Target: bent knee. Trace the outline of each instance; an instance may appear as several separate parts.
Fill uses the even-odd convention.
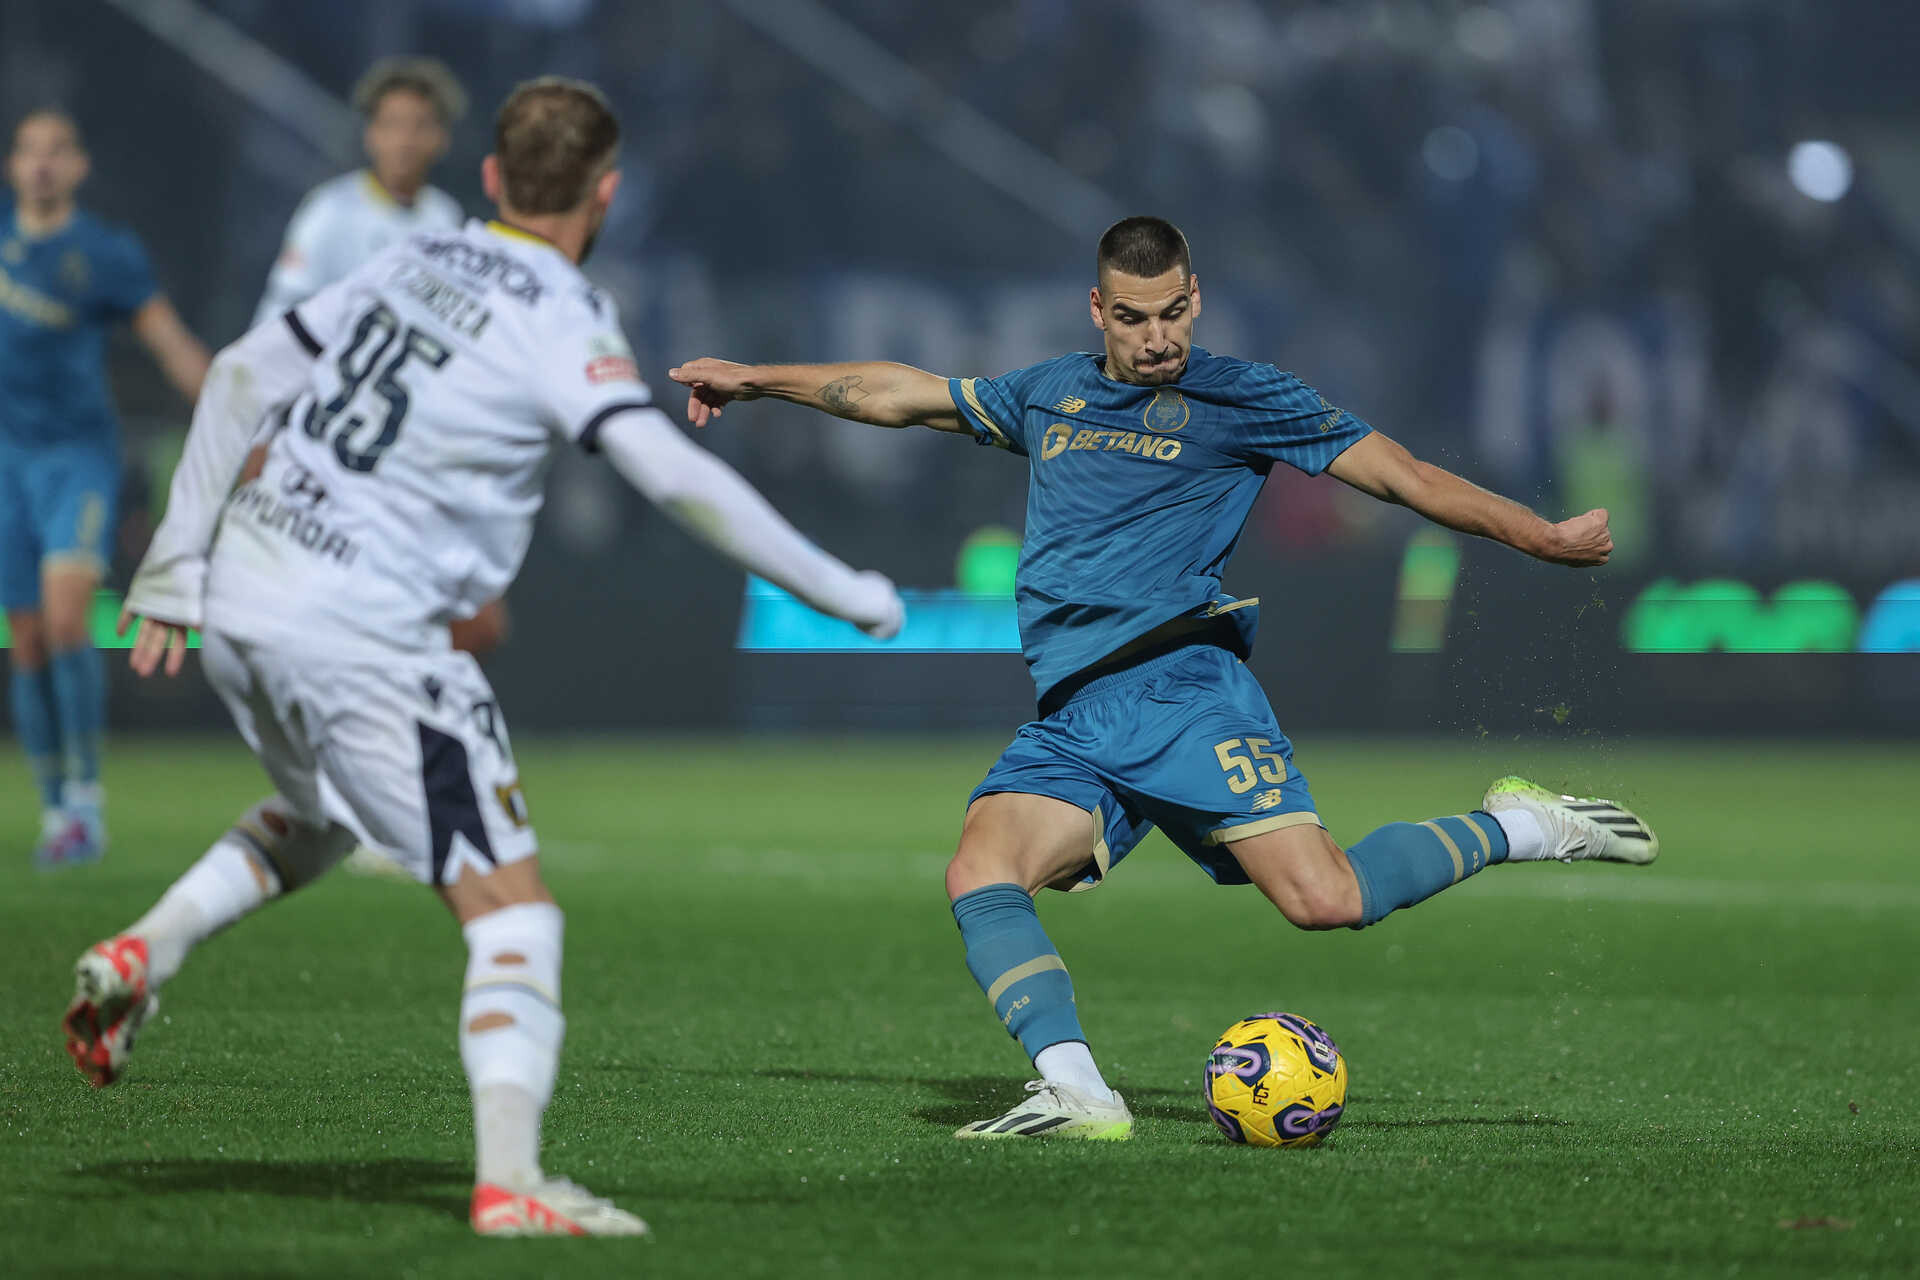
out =
[[[1289,923],[1303,930],[1320,931],[1350,927],[1359,923],[1362,913],[1357,882],[1347,885],[1336,883],[1290,883],[1268,889],[1268,897]]]

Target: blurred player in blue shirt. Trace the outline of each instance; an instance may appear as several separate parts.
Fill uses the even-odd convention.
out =
[[[1039,717],[1023,727],[974,793],[945,881],[971,973],[1041,1074],[1020,1106],[957,1131],[960,1138],[1128,1138],[1133,1122],[1123,1100],[1106,1085],[1085,1042],[1066,968],[1038,920],[1034,893],[1097,885],[1155,825],[1219,884],[1254,884],[1299,928],[1365,927],[1497,862],[1589,858],[1644,863],[1658,855],[1651,830],[1613,802],[1557,796],[1516,777],[1495,781],[1476,810],[1417,823],[1390,823],[1344,850],[1328,835],[1265,694],[1247,669],[1260,602],[1223,593],[1220,583],[1253,502],[1276,462],[1336,479],[1456,530],[1491,538],[1543,560],[1577,567],[1604,563],[1613,548],[1604,509],[1554,524],[1411,454],[1289,373],[1191,345],[1202,298],[1184,235],[1163,219],[1135,216],[1110,227],[1099,244],[1089,309],[1104,350],[1059,357],[997,378],[946,378],[894,363],[751,367],[702,358],[670,372],[693,390],[688,416],[703,426],[730,400],[771,396],[882,427],[917,425],[962,434],[1030,460],[1026,534],[1016,586],[1023,649],[1039,695]],[[1331,1125],[1338,1113],[1297,1118],[1306,1125]],[[1283,616],[1312,604],[1284,600]]]
[[[44,820],[36,859],[43,867],[92,860],[105,848],[98,755],[104,718],[104,675],[90,630],[91,601],[110,560],[120,473],[118,426],[107,383],[104,355],[109,328],[128,322],[171,382],[190,400],[198,396],[209,358],[155,284],[144,250],[131,233],[109,226],[76,207],[75,194],[90,166],[77,125],[61,111],[45,109],[28,114],[16,127],[7,166],[12,198],[0,197],[0,594],[11,636],[9,700],[15,728],[39,783]]]

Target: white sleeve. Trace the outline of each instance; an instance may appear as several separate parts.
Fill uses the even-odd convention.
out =
[[[618,472],[687,531],[753,573],[777,584],[819,611],[851,621],[876,638],[886,639],[897,633],[904,620],[903,606],[891,582],[876,572],[857,572],[812,544],[773,509],[766,499],[723,461],[694,444],[657,408],[637,408],[603,417],[596,429],[598,445]]]
[[[207,561],[220,514],[262,420],[293,401],[308,381],[313,359],[307,343],[295,330],[290,317],[257,327],[215,357],[204,383],[182,458],[172,478],[166,511],[127,593],[126,608],[142,616],[189,626],[202,625]]]
[[[332,270],[329,261],[328,206],[316,189],[295,212],[288,225],[280,254],[273,267],[253,320],[255,327],[277,318],[331,283]]]
[[[580,307],[569,307],[554,319],[553,330],[543,336],[539,375],[551,428],[588,451],[596,453],[601,425],[625,410],[647,408],[653,404],[650,388],[643,382],[611,301],[594,292]]]

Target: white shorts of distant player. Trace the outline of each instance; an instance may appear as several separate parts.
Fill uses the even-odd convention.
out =
[[[203,635],[203,668],[280,794],[302,819],[316,825],[343,820],[363,840],[380,848],[423,884],[452,884],[466,869],[482,875],[537,851],[521,791],[503,716],[484,675],[471,655],[456,651],[387,657],[376,662],[322,659],[280,652],[209,631]]]

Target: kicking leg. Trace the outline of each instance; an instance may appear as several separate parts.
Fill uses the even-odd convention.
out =
[[[1499,824],[1487,813],[1476,813],[1415,823],[1388,823],[1344,852],[1318,824],[1295,825],[1227,843],[1248,877],[1293,924],[1304,929],[1356,928],[1375,923],[1394,910],[1415,904],[1508,856],[1508,841]]]
[[[1294,826],[1227,844],[1250,878],[1293,924],[1306,929],[1359,928],[1376,923],[1395,910],[1415,905],[1493,864],[1510,861],[1594,859],[1646,863],[1658,856],[1658,840],[1640,818],[1611,801],[1556,795],[1519,778],[1496,781],[1478,811],[1413,823],[1397,822],[1381,827],[1344,852],[1319,825]]]
[[[1087,810],[1048,796],[1002,791],[981,797],[969,808],[959,846],[945,877],[953,913],[966,947],[966,963],[1006,1029],[1034,1061],[1044,1079],[1029,1086],[1034,1097],[1006,1114],[959,1129],[956,1136],[965,1138],[1051,1135],[1119,1139],[1131,1134],[1131,1115],[1100,1075],[1079,1025],[1070,975],[1039,921],[1032,895],[1044,886],[1070,884],[1093,862],[1103,835]]]

